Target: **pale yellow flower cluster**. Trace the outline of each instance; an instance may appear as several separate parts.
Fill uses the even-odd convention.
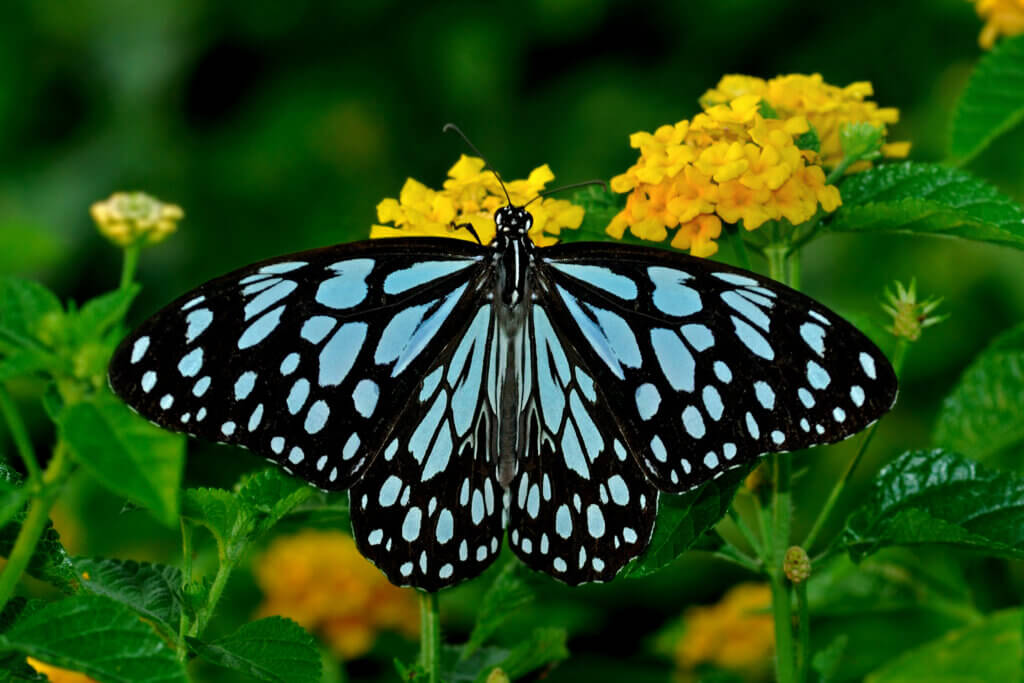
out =
[[[770,589],[766,584],[743,583],[731,588],[718,604],[688,608],[684,616],[684,631],[674,650],[675,661],[682,672],[692,672],[702,664],[711,664],[718,668],[738,674],[748,679],[758,679],[767,676],[772,667],[775,644]]]
[[[1011,37],[1024,33],[1024,0],[972,0],[975,4],[977,13],[985,22],[979,37],[979,45],[985,49],[991,49],[998,38],[1002,36]]]
[[[494,212],[508,202],[495,175],[484,167],[484,160],[463,155],[451,169],[441,191],[436,191],[411,178],[403,186],[398,199],[386,198],[377,205],[378,221],[392,225],[373,225],[370,238],[432,236],[475,240],[468,230],[454,229],[453,225],[470,223],[485,245],[495,237]],[[583,221],[584,209],[565,200],[544,198],[533,202],[528,208],[534,220],[529,236],[538,246],[548,246],[557,242],[561,229],[577,229]],[[521,206],[534,199],[555,176],[546,164],[533,170],[527,179],[510,181],[505,184],[513,204]]]
[[[810,130],[806,117],[798,115],[774,118],[762,116],[760,95],[742,95],[723,104],[711,105],[691,120],[659,127],[654,133],[638,132],[630,137],[631,146],[640,150],[639,160],[623,174],[612,179],[611,186],[616,193],[630,192],[625,208],[611,222],[606,232],[620,239],[628,227],[632,234],[644,240],[663,241],[668,237],[668,228],[676,229],[670,244],[698,256],[710,256],[718,250],[715,241],[721,234],[722,222],[734,224],[742,220],[746,230],[753,230],[770,220],[786,219],[794,225],[805,222],[817,212],[819,204],[825,211],[833,211],[841,204],[838,188],[827,184],[814,152],[797,147],[797,138]]]
[[[310,631],[320,634],[336,654],[346,659],[356,658],[370,650],[380,630],[395,630],[413,638],[418,632],[418,604],[414,590],[394,587],[384,575],[360,555],[351,537],[338,531],[306,530],[293,535],[277,538],[255,564],[255,574],[265,597],[258,616],[280,615],[292,619]]]
[[[827,168],[834,168],[844,156],[840,141],[840,132],[843,126],[850,123],[866,123],[883,129],[899,120],[899,110],[895,108],[881,108],[868,99],[874,93],[870,82],[856,82],[844,87],[835,86],[825,82],[820,74],[787,74],[769,80],[743,75],[725,75],[714,88],[705,92],[700,101],[705,108],[727,103],[741,96],[755,95],[768,104],[781,119],[802,115],[814,128],[820,141],[819,164]],[[909,153],[909,141],[884,144],[881,150],[884,157],[903,158]],[[860,162],[847,171],[852,172],[867,169],[871,162]]]
[[[137,244],[153,244],[161,241],[176,230],[177,222],[183,218],[184,211],[177,205],[164,203],[143,192],[120,192],[112,195],[106,200],[94,203],[90,208],[90,212],[101,234],[119,246],[125,247]]]

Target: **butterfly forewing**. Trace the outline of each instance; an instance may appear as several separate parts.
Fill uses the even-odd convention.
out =
[[[654,527],[658,492],[628,455],[615,420],[608,417],[609,406],[598,397],[598,389],[575,348],[555,329],[544,305],[536,302],[529,313],[522,378],[523,392],[520,427],[524,441],[517,472],[510,485],[508,531],[512,548],[527,565],[573,585],[585,582],[611,580],[626,563],[646,548]]]
[[[405,239],[350,244],[291,255],[258,263],[212,281],[181,297],[144,323],[121,344],[111,363],[109,376],[112,389],[144,417],[166,428],[221,442],[239,444],[278,463],[287,470],[324,489],[347,489],[366,469],[399,422],[419,420],[422,407],[410,398],[431,366],[462,336],[481,288],[490,288],[483,247],[455,240]]]
[[[849,323],[809,298],[766,278],[708,261],[649,249],[593,244],[577,244],[544,249],[536,271],[538,300],[548,308],[554,327],[579,354],[598,385],[609,420],[617,422],[627,446],[659,490],[683,492],[765,453],[791,450],[838,441],[864,428],[891,407],[896,395],[896,377],[881,351]]]

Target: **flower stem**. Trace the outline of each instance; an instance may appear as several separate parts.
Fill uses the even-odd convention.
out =
[[[785,577],[782,573],[780,566],[779,570],[772,569],[770,573],[770,582],[776,641],[776,678],[779,683],[792,683],[795,679],[795,665],[790,597]]]
[[[807,594],[807,581],[801,581],[795,585],[795,590],[797,601],[799,632],[799,662],[797,674],[797,682],[804,683],[807,679],[810,661],[810,631],[809,612]]]
[[[420,636],[421,642],[420,646],[419,663],[428,676],[429,683],[439,683],[440,679],[441,655],[441,638],[438,597],[436,592],[420,592]]]
[[[133,281],[135,272],[137,266],[141,245],[137,243],[124,247],[124,258],[123,262],[119,288],[123,290],[127,288]]]
[[[0,408],[9,427],[12,439],[25,465],[30,483],[38,483],[42,475],[27,430],[15,403],[6,388],[0,383]]]
[[[28,565],[49,518],[49,511],[59,495],[62,483],[71,469],[67,448],[63,441],[58,441],[53,457],[42,477],[42,487],[32,500],[13,547],[7,559],[7,563],[0,575],[0,611],[5,606],[11,597],[18,582]]]
[[[183,558],[182,579],[182,588],[185,595],[189,595],[188,590],[191,586],[192,580],[192,529],[182,517],[180,524],[182,539]],[[182,607],[180,615],[177,656],[178,660],[182,662],[186,661],[188,652],[186,645],[185,638],[190,626],[188,615],[189,610]]]

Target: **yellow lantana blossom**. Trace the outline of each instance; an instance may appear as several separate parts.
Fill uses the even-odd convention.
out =
[[[112,195],[107,199],[93,204],[90,208],[90,213],[102,235],[119,246],[125,247],[137,244],[154,244],[160,242],[175,231],[178,223],[185,215],[180,206],[163,202],[143,192],[119,192]]]
[[[788,74],[768,80],[744,75],[725,75],[714,88],[705,92],[699,101],[705,109],[723,104],[745,96],[755,95],[763,100],[781,118],[803,117],[813,126],[820,140],[820,165],[829,168],[835,167],[843,157],[840,141],[840,130],[844,124],[862,122],[884,128],[899,121],[899,111],[895,108],[879,108],[876,103],[866,100],[874,93],[870,82],[855,82],[843,88],[825,83],[820,74]],[[909,142],[897,142],[884,144],[881,150],[885,157],[902,158],[909,153]],[[870,162],[860,162],[849,169],[855,172],[870,167]]]
[[[394,630],[413,638],[418,632],[418,604],[414,590],[394,587],[384,575],[360,555],[351,537],[338,531],[306,530],[291,536],[278,537],[256,563],[254,572],[266,599],[259,609],[259,616],[280,615],[293,619],[307,629],[321,635],[335,653],[346,659],[357,658],[370,650],[380,630]]]
[[[841,203],[838,188],[825,184],[825,174],[817,163],[816,153],[798,148],[795,140],[810,129],[805,116],[766,118],[760,113],[761,96],[749,93],[712,106],[692,119],[659,127],[654,133],[638,132],[630,137],[631,146],[641,151],[637,163],[611,181],[612,191],[629,194],[625,208],[613,218],[606,231],[615,238],[621,238],[627,229],[635,236],[650,241],[664,241],[673,228],[672,247],[689,250],[696,257],[715,254],[723,222],[735,224],[742,220],[746,230],[755,230],[769,220],[787,219],[795,225],[809,220],[821,206],[825,211],[834,211]]]
[[[51,683],[96,683],[96,681],[85,674],[47,664],[31,657],[27,657],[27,662],[32,669],[39,673],[44,674]]]
[[[674,659],[684,674],[692,672],[700,666],[708,664],[740,675],[749,681],[768,677],[772,667],[775,644],[773,619],[770,612],[771,596],[769,587],[764,584],[743,583],[731,588],[718,604],[707,606],[690,607],[684,615],[684,633],[674,647]]]
[[[985,49],[991,49],[997,39],[1001,36],[1011,37],[1024,33],[1024,0],[973,0],[978,15],[986,22],[979,36],[979,45]]]
[[[485,163],[479,158],[463,155],[451,169],[441,191],[436,191],[411,178],[407,180],[397,199],[387,197],[377,205],[379,224],[372,226],[370,238],[430,236],[475,240],[468,230],[454,228],[453,224],[471,224],[485,245],[494,238],[496,231],[493,215],[496,210],[509,202],[493,172],[484,169]],[[530,204],[529,211],[533,217],[533,225],[528,235],[538,246],[549,246],[557,242],[561,229],[577,229],[583,221],[584,209],[565,200],[542,198]],[[521,206],[534,199],[555,176],[546,164],[533,170],[526,179],[507,182],[505,186],[514,205]]]

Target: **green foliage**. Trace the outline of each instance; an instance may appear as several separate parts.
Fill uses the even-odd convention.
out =
[[[532,630],[526,638],[510,649],[492,646],[476,649],[469,657],[462,657],[461,648],[445,647],[442,658],[442,680],[457,683],[483,683],[494,668],[500,668],[513,680],[544,667],[551,666],[567,658],[569,654],[566,644],[567,634],[563,628],[539,627]]]
[[[304,683],[320,680],[322,665],[320,655],[312,636],[292,620],[279,617],[269,617],[244,624],[235,632],[207,644],[195,638],[187,638],[188,645],[196,654],[217,665],[247,674],[257,680],[279,683]]]
[[[95,595],[78,595],[46,604],[27,616],[20,616],[11,627],[0,636],[0,651],[16,651],[54,665],[82,672],[101,681],[113,683],[154,683],[187,681],[183,666],[175,657],[173,652],[132,610],[106,597]]]
[[[8,557],[13,548],[27,512],[28,491],[24,488],[20,476],[6,463],[0,460],[0,557]],[[47,523],[28,564],[27,571],[32,576],[59,586],[66,586],[74,577],[74,571],[69,557],[60,541],[59,535],[51,523]]]
[[[148,563],[106,558],[74,558],[73,564],[83,591],[112,599],[130,608],[159,629],[164,637],[173,638],[178,629],[182,601],[181,594],[182,576],[179,568]]]
[[[724,475],[709,482],[699,489],[680,495],[660,494],[658,514],[652,538],[647,550],[623,569],[621,576],[643,577],[665,567],[700,540],[702,536],[725,516],[737,490],[753,467],[743,466],[729,471]]]
[[[820,139],[816,129],[813,125],[810,125],[808,131],[798,136],[793,140],[798,149],[810,151],[817,153],[820,152]]]
[[[486,592],[480,605],[473,628],[468,641],[462,648],[460,659],[465,660],[475,653],[516,611],[533,602],[536,594],[528,584],[528,569],[520,561],[511,561],[506,564]]]
[[[625,204],[625,196],[613,192],[608,188],[602,186],[592,185],[575,192],[571,200],[573,204],[583,207],[585,212],[583,222],[577,230],[563,230],[559,237],[561,242],[592,241],[604,241],[609,239],[605,229],[615,215],[619,213]]]
[[[880,148],[884,141],[884,128],[865,122],[843,124],[840,130],[840,143],[844,156],[844,161],[852,162],[859,161],[870,161],[876,159],[880,156]]]
[[[927,234],[956,237],[1024,248],[1024,209],[992,186],[965,171],[936,164],[905,162],[898,164],[883,164],[849,177],[840,184],[843,204],[827,225],[830,230],[838,232]]]
[[[983,461],[1024,441],[1024,332],[1024,323],[1014,327],[1000,335],[976,357],[944,400],[937,419],[933,437],[935,444]]]
[[[1020,679],[1024,647],[1022,640],[1022,610],[1012,609],[993,614],[979,622],[949,633],[935,641],[914,649],[876,671],[865,679],[869,683],[908,683],[925,680],[949,683],[971,683],[977,681],[1011,681]]]
[[[940,449],[928,451],[912,451],[904,454],[880,471],[874,481],[871,499],[851,514],[842,537],[842,545],[856,560],[887,546],[938,544],[977,551],[998,557],[1024,558],[1024,477],[986,468],[957,454]]]
[[[184,459],[184,437],[160,429],[133,413],[122,403],[104,392],[91,400],[69,406],[60,418],[61,434],[78,460],[100,481],[113,491],[150,510],[157,519],[169,525],[177,524],[179,490]]]
[[[40,337],[46,336],[46,320],[62,315],[62,309],[59,299],[50,291],[36,282],[3,275],[0,279],[0,300],[3,304],[0,308],[0,352],[5,354],[34,346]]]
[[[1003,39],[987,54],[980,59],[957,103],[953,117],[951,133],[951,157],[962,164],[973,158],[994,140],[1024,120],[1024,36]]]

